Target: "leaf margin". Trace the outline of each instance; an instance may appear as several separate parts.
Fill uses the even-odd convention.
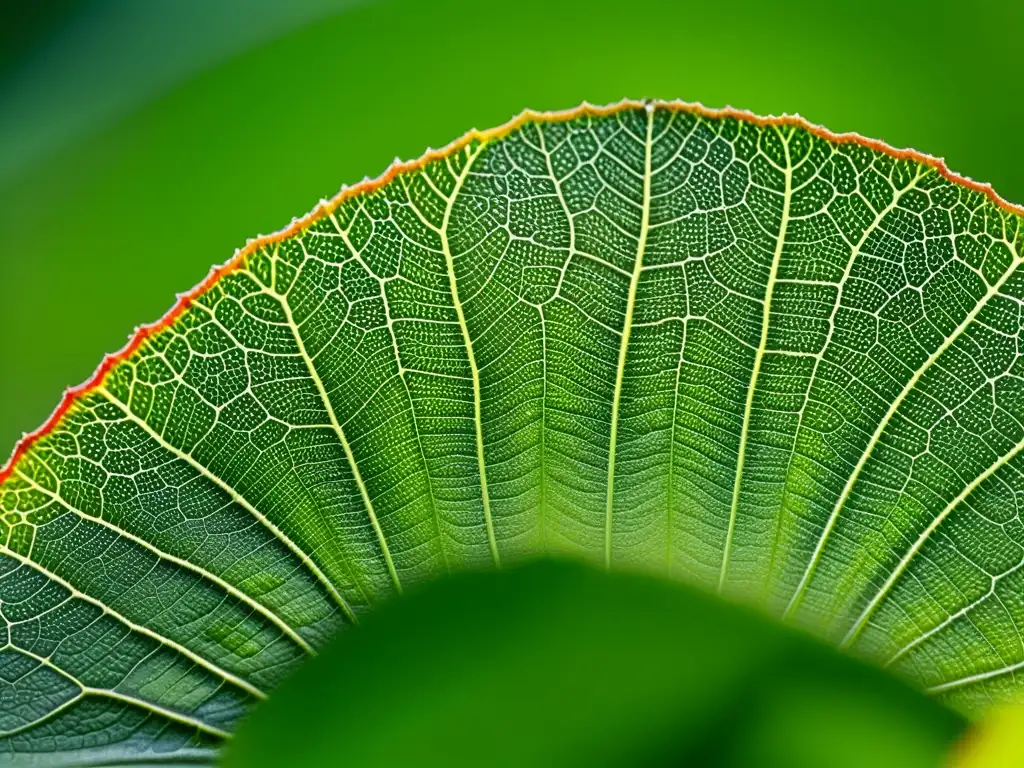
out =
[[[401,174],[420,170],[430,163],[450,156],[470,146],[473,142],[486,143],[503,138],[529,122],[548,123],[568,122],[583,117],[608,117],[624,111],[640,109],[661,109],[692,114],[706,119],[735,119],[761,127],[791,127],[804,130],[816,137],[839,144],[856,144],[898,160],[911,160],[932,169],[949,181],[982,194],[998,207],[1012,214],[1024,217],[1024,205],[1012,203],[998,194],[990,183],[977,181],[951,170],[944,159],[910,148],[897,148],[881,140],[866,137],[856,132],[834,132],[819,124],[813,123],[798,113],[760,116],[749,110],[729,106],[715,108],[679,99],[672,100],[624,98],[612,104],[596,105],[584,101],[573,109],[542,111],[526,108],[503,124],[484,130],[473,128],[441,148],[429,148],[419,158],[404,161],[397,158],[377,177],[367,177],[353,185],[344,184],[333,197],[321,199],[314,208],[301,217],[294,217],[286,227],[272,233],[249,238],[227,261],[211,268],[207,276],[189,290],[178,294],[175,303],[157,321],[137,326],[122,349],[105,355],[93,373],[83,382],[65,389],[57,406],[39,427],[19,438],[5,464],[0,467],[0,483],[5,482],[35,443],[50,433],[76,402],[102,385],[108,373],[138,350],[146,340],[171,326],[196,300],[260,249],[290,239],[323,218],[330,217],[340,205],[351,198],[380,189]]]

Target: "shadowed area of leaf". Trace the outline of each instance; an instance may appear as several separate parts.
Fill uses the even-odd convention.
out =
[[[460,574],[427,586],[385,605],[356,631],[343,634],[289,680],[241,726],[224,757],[224,768],[275,766],[396,765],[503,766],[648,765],[935,766],[964,723],[957,715],[894,679],[747,610],[670,583],[637,575],[612,574],[564,561],[539,561],[501,572]]]

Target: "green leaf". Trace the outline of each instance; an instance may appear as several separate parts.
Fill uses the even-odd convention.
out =
[[[661,580],[622,574],[610,575],[574,564],[541,562],[500,572],[456,575],[386,605],[355,633],[345,633],[281,687],[244,723],[224,753],[224,768],[427,765],[462,766],[619,766],[658,765],[911,768],[938,766],[964,724],[957,715],[881,671],[853,661],[799,633],[724,602]]]
[[[442,572],[507,564],[541,553],[575,555],[615,569],[644,569],[742,598],[907,676],[966,712],[1018,695],[1023,534],[1017,513],[1024,417],[1019,366],[1021,211],[930,158],[813,127],[798,118],[767,119],[682,104],[624,105],[524,117],[347,190],[280,234],[252,242],[68,395],[46,426],[23,442],[0,479],[0,600],[8,638],[0,654],[2,754],[70,762],[207,756],[253,705],[334,633],[389,596]]]

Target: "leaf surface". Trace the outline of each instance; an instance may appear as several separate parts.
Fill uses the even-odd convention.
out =
[[[0,477],[0,602],[6,634],[0,652],[0,759],[62,763],[207,756],[248,710],[327,638],[388,596],[442,572],[508,564],[539,553],[576,555],[615,569],[644,569],[744,599],[892,668],[969,713],[1019,694],[1015,671],[1024,664],[1021,591],[1024,392],[1020,375],[1022,211],[928,157],[814,127],[797,118],[768,119],[675,103],[627,104],[521,117],[346,191],[277,235],[253,241],[75,390],[39,431],[22,442]]]

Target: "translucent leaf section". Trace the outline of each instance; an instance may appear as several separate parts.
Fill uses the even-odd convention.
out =
[[[541,553],[569,553],[607,566],[656,571],[751,601],[903,673],[968,712],[1021,694],[1016,670],[1024,668],[1024,530],[1018,513],[1024,480],[1024,369],[1020,363],[1023,287],[1021,211],[924,156],[816,128],[796,118],[765,119],[677,104],[627,104],[548,115],[529,114],[342,193],[281,234],[254,241],[68,396],[49,423],[22,443],[0,479],[0,764],[203,762],[249,708],[328,637],[407,585],[456,569],[497,566]]]

